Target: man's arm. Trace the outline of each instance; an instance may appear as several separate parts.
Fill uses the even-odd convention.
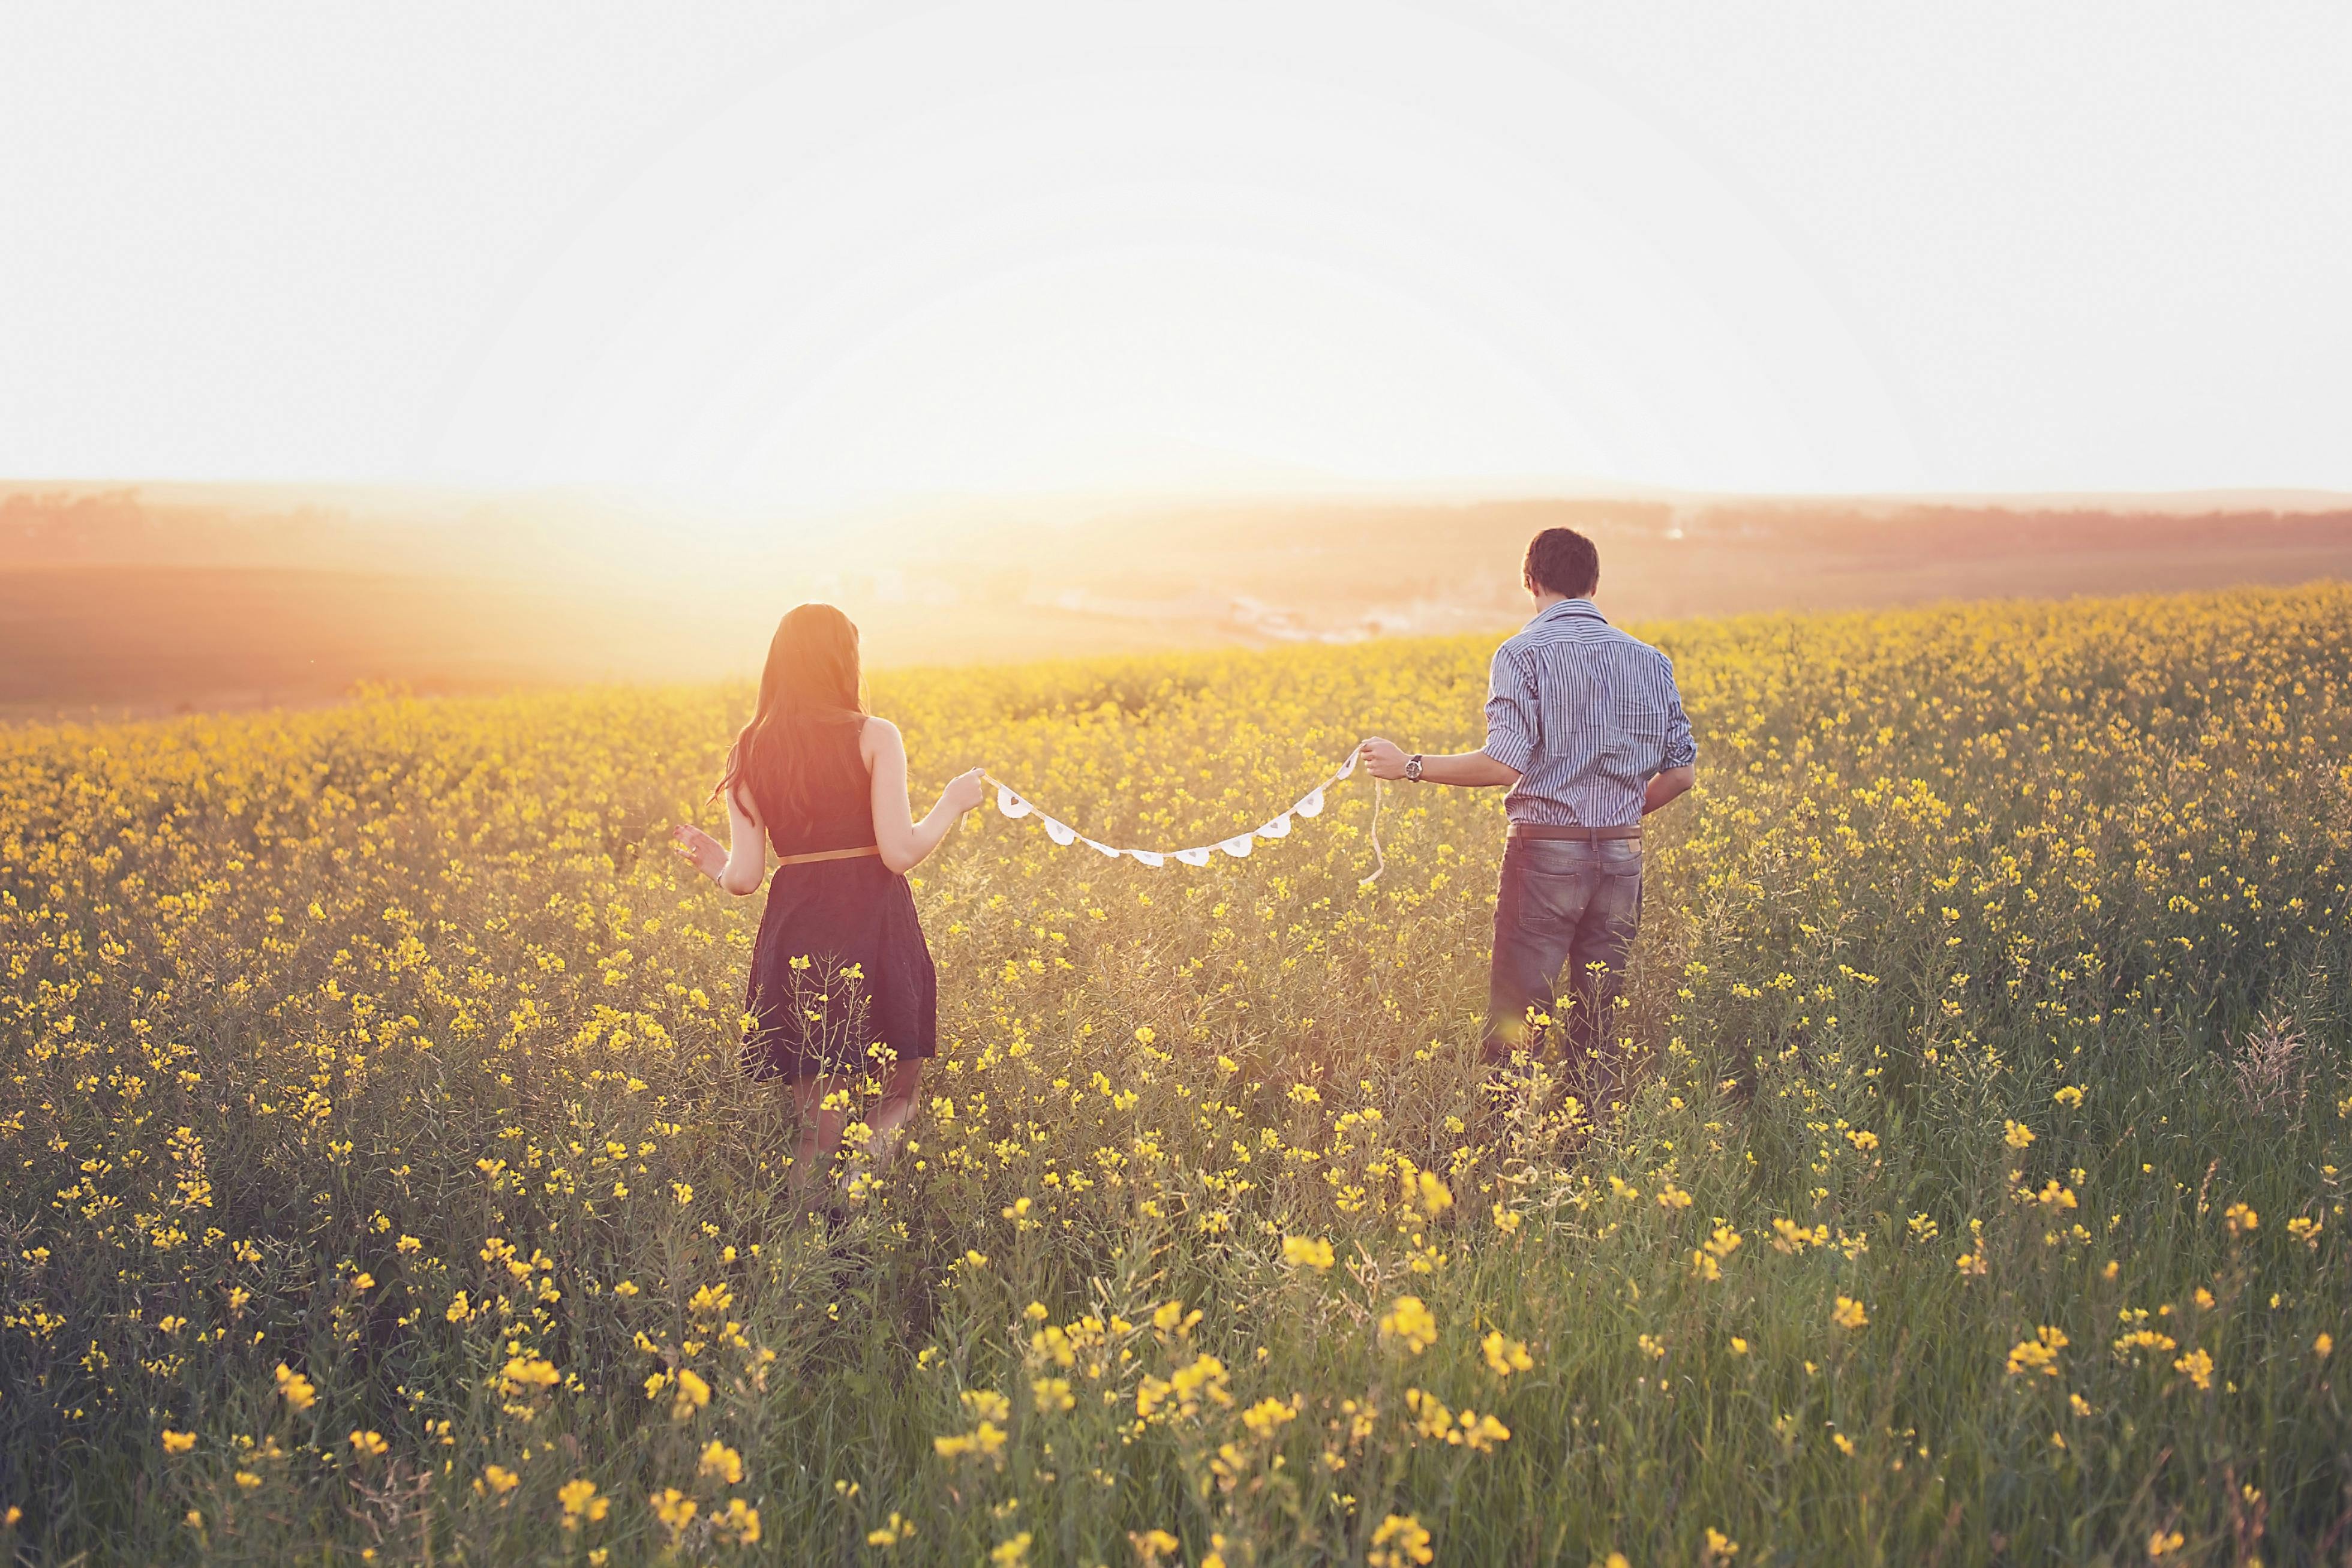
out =
[[[1661,652],[1658,656],[1664,685],[1667,711],[1667,723],[1660,770],[1647,784],[1642,811],[1646,816],[1694,787],[1696,778],[1696,748],[1692,731],[1674,677],[1672,660]]]
[[[1510,787],[1519,783],[1521,772],[1482,751],[1423,757],[1422,781],[1466,787]],[[1377,738],[1366,741],[1360,750],[1365,765],[1374,778],[1401,781],[1405,775],[1407,754],[1392,742]]]
[[[1514,654],[1509,643],[1497,650],[1490,668],[1489,696],[1486,707],[1488,729],[1486,745],[1477,752],[1424,756],[1420,775],[1423,781],[1465,787],[1512,787],[1519,781],[1539,742],[1540,713],[1531,672]],[[1361,753],[1368,769],[1376,779],[1397,780],[1405,777],[1406,753],[1392,742],[1378,738],[1365,742]]]
[[[1692,788],[1696,778],[1695,764],[1664,769],[1652,777],[1646,788],[1643,807],[1643,816],[1658,810]]]

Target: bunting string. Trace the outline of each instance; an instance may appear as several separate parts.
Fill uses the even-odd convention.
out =
[[[1150,868],[1160,868],[1171,860],[1192,867],[1205,866],[1217,852],[1236,858],[1247,858],[1259,840],[1279,840],[1291,835],[1295,818],[1317,819],[1325,810],[1327,792],[1350,778],[1360,758],[1360,744],[1350,748],[1345,762],[1287,808],[1255,829],[1210,844],[1171,851],[1116,847],[1083,834],[1044,810],[1019,791],[983,770],[982,777],[995,787],[998,810],[1007,819],[1034,818],[1054,843],[1064,847],[1081,844],[1111,859],[1128,858]],[[1376,796],[1370,837],[1377,865],[1373,874],[1360,879],[1360,886],[1370,886],[1386,871],[1379,831],[1385,794],[1384,782],[1375,780]]]

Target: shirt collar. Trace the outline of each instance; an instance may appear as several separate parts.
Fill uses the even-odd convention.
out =
[[[1571,618],[1590,618],[1607,625],[1606,618],[1590,598],[1570,598],[1557,602],[1542,610],[1528,623],[1528,626]]]

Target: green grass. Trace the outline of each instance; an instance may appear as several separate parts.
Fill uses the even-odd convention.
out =
[[[1391,870],[1368,889],[1371,796],[1360,780],[1286,841],[1196,872],[1116,864],[989,815],[918,873],[949,1039],[903,1161],[833,1235],[786,1201],[786,1110],[732,1063],[736,1005],[756,913],[676,874],[661,832],[699,806],[744,692],[612,690],[0,735],[0,1150],[6,1157],[0,1501],[26,1561],[640,1562],[656,1560],[1134,1563],[1165,1530],[1187,1562],[1363,1563],[1419,1539],[1444,1563],[1763,1563],[2337,1562],[2352,1548],[2352,1426],[2319,1341],[2352,1335],[2346,1263],[2352,590],[2314,590],[1653,627],[1676,662],[1702,749],[1699,793],[1653,824],[1644,933],[1621,1026],[1643,1069],[1639,1095],[1603,1132],[1547,1097],[1497,1104],[1472,1060],[1501,831],[1493,795],[1392,791],[1381,826]],[[934,780],[976,761],[1114,842],[1198,843],[1262,821],[1366,731],[1433,749],[1476,743],[1483,641],[893,675],[875,693]],[[1437,1323],[1425,1349],[1380,1326],[1411,1295]],[[567,1528],[559,1488],[590,1479],[609,1510]],[[2010,1359],[2045,1327],[2065,1336],[2050,1375]],[[1532,1366],[1498,1378],[1481,1343],[1524,1341]],[[1331,1243],[1329,1273],[1284,1258],[1288,1237]],[[740,1482],[703,1468],[713,1442],[740,1455]],[[1079,1325],[1069,1366],[1045,1331]]]

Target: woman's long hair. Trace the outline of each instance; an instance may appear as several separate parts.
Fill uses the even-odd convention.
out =
[[[755,714],[740,732],[711,800],[728,797],[748,802],[757,818],[771,830],[808,817],[824,783],[847,783],[844,756],[855,763],[855,740],[845,749],[843,730],[853,737],[865,714],[857,628],[837,607],[823,604],[803,604],[785,614],[773,636],[762,674]]]

